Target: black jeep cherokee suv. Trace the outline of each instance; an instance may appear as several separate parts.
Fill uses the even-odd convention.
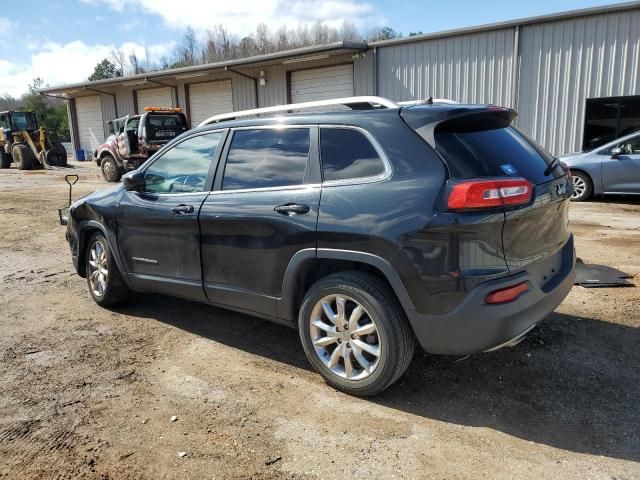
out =
[[[132,292],[158,292],[240,311],[297,327],[305,352],[314,367],[333,387],[355,395],[374,395],[401,377],[411,360],[416,339],[428,353],[460,355],[486,351],[514,344],[561,303],[573,285],[575,256],[567,215],[572,189],[568,170],[511,125],[516,112],[499,106],[436,104],[406,107],[300,114],[227,121],[198,128],[176,138],[137,170],[123,176],[123,184],[89,195],[71,206],[67,233],[75,268],[87,280],[91,295],[100,306],[112,306]]]

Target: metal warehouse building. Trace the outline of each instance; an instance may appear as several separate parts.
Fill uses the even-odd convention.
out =
[[[140,112],[146,106],[181,106],[194,126],[210,115],[236,110],[356,95],[378,95],[399,101],[425,98],[430,96],[468,103],[489,103],[512,107],[519,111],[516,125],[556,155],[595,146],[640,128],[640,1],[397,39],[367,43],[340,42],[223,62],[44,89],[42,93],[67,98],[74,148],[91,152],[106,138],[106,121]]]

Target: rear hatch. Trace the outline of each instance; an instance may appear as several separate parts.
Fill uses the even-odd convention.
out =
[[[187,125],[185,116],[181,113],[148,113],[145,124],[147,142],[151,144],[163,144],[168,142],[182,133],[187,130]]]
[[[501,205],[486,207],[488,211],[502,210],[504,217],[502,233],[502,249],[506,265],[511,273],[524,269],[537,260],[551,256],[560,250],[569,238],[568,221],[568,208],[571,189],[566,170],[556,162],[555,166],[550,166],[554,161],[553,157],[511,125],[517,112],[506,108],[490,106],[434,105],[402,109],[401,115],[440,155],[448,168],[449,176],[444,193],[450,192],[453,185],[480,183],[490,181],[506,184],[530,183],[531,196],[509,204],[505,197]],[[482,211],[475,206],[470,210],[461,209],[460,214]],[[443,205],[444,211],[451,205]]]

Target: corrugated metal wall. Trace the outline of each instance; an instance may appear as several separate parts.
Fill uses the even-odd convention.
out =
[[[511,105],[514,49],[514,28],[498,30],[378,47],[378,94],[397,101],[427,98],[431,96],[439,98],[446,98],[467,103],[493,103],[507,106]]]
[[[640,10],[636,10],[523,26],[520,31],[520,74],[518,102],[519,117],[517,125],[553,153],[558,154],[580,150],[582,142],[585,102],[589,98],[640,94]]]
[[[364,57],[358,59],[354,61],[354,93],[356,96],[365,95],[375,95],[375,83],[374,79],[375,75],[375,58],[373,49],[370,49],[364,53]]]
[[[115,90],[117,107],[118,111],[118,117],[123,117],[129,115],[133,115],[135,110],[132,90],[136,87],[122,87]]]

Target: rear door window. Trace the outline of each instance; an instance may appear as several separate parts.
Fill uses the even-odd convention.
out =
[[[322,127],[320,137],[321,160],[324,181],[346,180],[378,176],[385,172],[385,165],[379,154],[366,136],[360,131],[348,128],[338,128]]]
[[[226,162],[222,185],[223,190],[251,189],[300,185],[304,183],[309,166],[310,132],[308,128],[284,128],[282,129],[258,129],[238,130],[234,132]]]
[[[509,176],[522,177],[536,184],[543,183],[562,175],[561,169],[556,169],[548,176],[543,175],[553,157],[512,127],[483,130],[463,131],[436,130],[435,139],[437,149],[444,159],[453,178],[468,178]]]

